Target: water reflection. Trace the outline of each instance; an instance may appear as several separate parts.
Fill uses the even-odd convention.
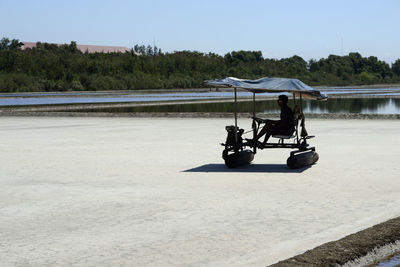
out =
[[[307,100],[302,102],[304,113],[315,113],[319,114],[324,113],[352,113],[375,114],[400,114],[400,99],[396,98],[339,98],[335,99],[330,99],[324,102]],[[119,113],[142,112],[234,112],[234,104],[231,102],[227,103],[215,103],[193,104],[160,105],[154,106],[130,107],[109,108],[78,110],[81,112],[108,112]],[[256,113],[279,113],[279,108],[275,100],[270,100],[268,101],[256,101]],[[250,113],[253,111],[253,104],[250,100],[245,102],[239,102],[237,105],[237,112]],[[289,106],[293,107],[293,103],[289,101]]]
[[[400,114],[400,99],[394,98],[338,98],[336,99],[328,99],[330,100],[325,102],[313,101],[307,101],[304,105],[304,111],[307,113],[357,113],[370,114],[368,113],[377,114]]]
[[[373,266],[375,267],[388,267],[399,266],[400,264],[400,255],[396,255],[391,258],[387,260],[383,261],[376,265]]]

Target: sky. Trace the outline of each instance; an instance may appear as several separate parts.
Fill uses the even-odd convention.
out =
[[[131,48],[136,44],[155,45],[165,52],[187,50],[207,53],[211,52],[223,55],[232,51],[244,50],[261,51],[266,58],[284,58],[298,55],[306,60],[325,58],[331,54],[346,55],[350,52],[359,52],[363,57],[374,56],[391,64],[400,57],[400,0],[263,0],[156,0],[148,1],[108,0],[79,0],[0,0],[0,38],[5,37],[34,42],[69,43],[74,40],[79,44],[125,46]]]

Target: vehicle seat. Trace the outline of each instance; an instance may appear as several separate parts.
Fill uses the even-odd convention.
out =
[[[297,135],[298,128],[298,124],[301,119],[303,115],[298,107],[296,105],[295,109],[294,122],[295,129],[292,134],[288,135],[279,135],[281,134],[276,135],[272,135],[273,138],[277,138],[282,140],[283,141],[282,139],[288,139],[295,138]]]
[[[273,138],[286,139],[290,139],[296,137],[295,132],[294,130],[294,133],[291,135],[272,135]]]

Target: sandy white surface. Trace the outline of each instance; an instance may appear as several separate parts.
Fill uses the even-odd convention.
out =
[[[316,146],[321,161],[306,170],[289,171],[285,164],[290,150],[264,150],[256,155],[254,163],[246,169],[230,170],[223,165],[219,143],[225,140],[225,125],[233,124],[231,119],[103,118],[40,118],[2,117],[0,132],[0,257],[2,266],[79,265],[184,266],[263,266],[296,255],[314,247],[400,215],[400,121],[378,120],[307,120],[308,133],[318,135],[310,142]],[[251,122],[240,118],[239,125],[249,128]]]

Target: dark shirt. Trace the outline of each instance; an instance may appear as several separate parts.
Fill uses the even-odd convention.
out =
[[[286,106],[285,106],[281,109],[280,118],[280,125],[278,125],[282,128],[290,130],[294,130],[294,116],[293,112],[290,107]]]

